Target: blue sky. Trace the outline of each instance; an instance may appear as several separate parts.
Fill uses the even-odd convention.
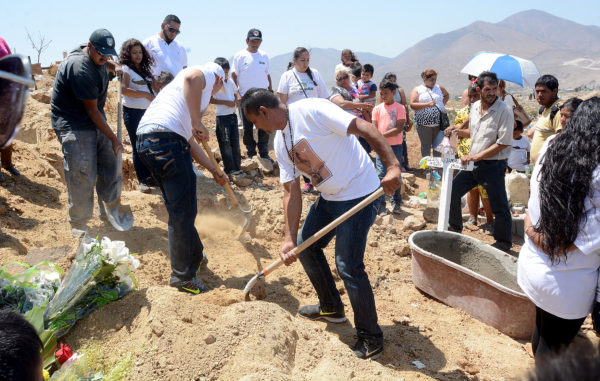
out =
[[[220,56],[230,57],[237,51],[245,47],[245,39],[248,29],[256,26],[263,31],[262,49],[272,56],[289,52],[297,46],[328,48],[350,48],[356,51],[366,51],[392,58],[421,40],[437,33],[445,33],[476,21],[497,22],[515,13],[530,9],[538,9],[586,25],[599,25],[600,0],[578,0],[573,7],[563,0],[527,1],[424,1],[373,0],[367,1],[307,0],[291,2],[270,0],[255,2],[234,0],[229,2],[205,1],[128,1],[96,2],[67,0],[45,1],[32,0],[6,1],[1,7],[4,13],[0,35],[19,53],[31,56],[34,63],[36,55],[26,37],[26,28],[35,36],[40,33],[52,42],[41,58],[43,66],[62,58],[62,52],[70,50],[79,43],[87,41],[91,33],[98,28],[107,28],[113,33],[118,48],[124,40],[133,37],[141,40],[159,31],[162,19],[169,13],[178,15],[182,21],[181,34],[177,38],[189,51],[189,64],[201,64]]]

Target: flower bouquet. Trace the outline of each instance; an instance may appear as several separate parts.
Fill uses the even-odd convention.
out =
[[[139,261],[132,256],[123,241],[112,241],[105,236],[101,241],[94,239],[83,239],[78,248],[76,257],[55,294],[48,304],[44,314],[44,320],[46,328],[54,332],[58,338],[66,334],[74,324],[78,320],[110,302],[119,299],[135,287],[137,283],[132,273],[139,265]]]

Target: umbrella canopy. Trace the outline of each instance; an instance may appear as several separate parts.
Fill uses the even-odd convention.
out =
[[[519,57],[500,53],[483,51],[475,54],[461,71],[463,73],[477,76],[484,71],[490,71],[496,73],[499,78],[522,86],[534,87],[535,83],[540,76],[539,70],[533,62]]]

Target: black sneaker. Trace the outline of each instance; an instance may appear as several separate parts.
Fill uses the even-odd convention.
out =
[[[383,338],[365,338],[359,337],[355,345],[351,348],[356,356],[361,359],[370,359],[374,360],[380,357],[383,351]]]
[[[212,290],[200,282],[197,278],[190,279],[192,280],[182,282],[171,286],[177,287],[179,291],[186,292],[194,294],[198,294]]]
[[[315,305],[309,305],[300,307],[297,314],[301,317],[312,320],[317,320],[321,319],[333,323],[343,323],[347,320],[343,311],[339,312],[325,312],[321,310],[319,304]]]

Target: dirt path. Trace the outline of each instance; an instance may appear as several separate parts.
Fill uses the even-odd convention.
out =
[[[208,266],[200,271],[200,278],[215,290],[195,297],[168,288],[169,270],[166,211],[158,193],[143,194],[135,190],[130,161],[130,145],[126,144],[123,202],[131,205],[136,221],[130,232],[116,232],[110,225],[96,218],[90,222],[90,234],[124,240],[132,252],[138,253],[141,265],[136,274],[140,288],[121,300],[105,307],[82,321],[64,338],[73,349],[98,344],[109,357],[130,355],[132,360],[129,376],[131,380],[232,379],[256,380],[261,379],[385,379],[494,380],[518,378],[533,364],[522,344],[473,319],[464,312],[450,308],[420,293],[411,282],[410,257],[406,248],[409,233],[402,230],[402,219],[411,214],[421,214],[418,210],[406,208],[403,216],[380,219],[370,231],[365,263],[374,289],[379,319],[386,338],[384,355],[378,361],[362,361],[355,358],[347,346],[354,343],[354,329],[351,323],[339,325],[311,322],[295,317],[299,305],[316,302],[316,296],[299,263],[268,275],[265,300],[240,303],[243,287],[252,275],[276,259],[283,233],[282,192],[277,177],[257,178],[250,187],[235,189],[255,208],[249,231],[252,240],[245,246],[236,239],[244,216],[232,209],[221,188],[209,178],[198,177],[199,213],[196,223],[209,259]],[[0,186],[0,263],[22,259],[31,248],[73,245],[67,221],[67,194],[62,175],[62,152],[50,127],[49,106],[30,99],[14,156],[15,165],[22,171],[22,177],[9,179]],[[414,131],[408,134],[411,164],[417,165],[418,139]],[[336,278],[350,322],[353,316],[342,282]],[[107,108],[110,122],[115,125],[110,104],[115,103],[113,91]],[[418,177],[416,193],[425,189],[425,180]],[[491,243],[490,238],[479,232],[467,233]],[[333,247],[331,243],[325,252],[332,264]],[[204,119],[207,125],[214,126],[214,116],[210,114]],[[304,197],[304,212],[315,196]],[[425,366],[420,370],[412,363],[417,360]],[[68,260],[58,262],[67,268]]]

